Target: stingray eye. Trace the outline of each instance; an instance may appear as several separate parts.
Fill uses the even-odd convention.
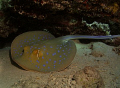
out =
[[[38,53],[38,49],[35,50],[34,49],[32,53],[35,55],[39,54]]]

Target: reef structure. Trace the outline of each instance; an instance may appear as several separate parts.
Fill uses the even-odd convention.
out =
[[[27,31],[34,30],[42,30],[47,31],[51,33],[57,37],[65,35],[72,35],[76,34],[85,35],[109,35],[120,34],[120,10],[120,2],[116,0],[112,1],[112,0],[107,1],[103,0],[10,0],[9,4],[11,5],[5,9],[7,9],[8,10],[4,10],[5,18],[6,19],[5,22],[12,27],[12,26],[18,29],[19,34]],[[96,26],[99,25],[102,24],[102,26],[102,27],[100,27]],[[88,26],[87,24],[91,25],[93,26]],[[103,27],[103,25],[108,25],[106,26]],[[9,35],[9,34],[10,33],[6,34]],[[14,32],[16,31],[11,31]]]
[[[120,4],[117,0],[113,2],[112,0],[111,1],[97,0],[13,0],[11,1],[13,8],[14,12],[15,12],[24,17],[28,19],[25,19],[31,24],[33,24],[34,28],[37,28],[39,31],[39,28],[46,29],[53,34],[57,36],[60,36],[68,34],[80,34],[99,35],[103,35],[120,33],[120,31],[115,29],[117,28],[116,27],[115,25],[113,30],[113,25],[117,24],[118,25],[117,27],[120,27],[119,25],[120,21],[117,19],[120,18],[120,13],[119,9]],[[98,27],[93,28],[89,27],[84,23],[82,23],[82,19],[84,19],[87,23],[92,24],[95,20],[99,25],[99,23],[106,24],[110,27],[109,33],[105,33],[109,31],[108,30],[106,31]],[[31,23],[35,21],[36,21],[36,23]],[[24,24],[20,26],[26,25],[26,24],[21,23]],[[36,26],[40,27],[38,28]],[[112,31],[111,29],[112,26]]]

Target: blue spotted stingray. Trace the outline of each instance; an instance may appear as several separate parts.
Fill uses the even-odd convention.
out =
[[[41,31],[31,31],[29,32],[28,32],[21,34],[14,39],[11,45],[11,54],[13,61],[14,61],[23,68],[27,70],[37,71],[42,72],[46,72],[59,71],[63,70],[70,65],[74,58],[76,53],[76,46],[72,39],[105,39],[117,37],[120,37],[120,35],[106,36],[94,36],[76,35],[69,35],[61,37],[56,38],[51,34],[47,32]]]

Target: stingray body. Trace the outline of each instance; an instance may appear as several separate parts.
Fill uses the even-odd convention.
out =
[[[75,43],[71,40],[70,39],[103,39],[112,38],[120,36],[120,35],[108,36],[89,36],[71,35],[65,36],[57,38],[55,38],[52,34],[42,31],[31,31],[22,34],[16,37],[13,41],[11,45],[11,54],[13,61],[14,61],[23,68],[27,70],[37,71],[44,72],[60,71],[64,69],[71,64],[72,60],[73,60],[76,53],[76,48]]]
[[[16,37],[12,43],[11,48],[11,54],[12,58],[16,63],[22,67],[27,70],[31,70],[43,72],[59,71],[62,70],[68,66],[74,58],[76,51],[76,47],[73,41],[72,40],[66,41],[61,41],[61,39],[54,38],[54,36],[49,33],[41,31],[30,31],[32,32],[27,32],[20,35]],[[70,54],[73,53],[72,55]]]

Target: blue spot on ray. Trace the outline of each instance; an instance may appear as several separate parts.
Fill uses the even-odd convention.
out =
[[[39,61],[37,60],[35,61],[39,63]]]
[[[56,63],[56,61],[53,62]]]
[[[55,53],[52,54],[53,56],[57,54]]]
[[[51,45],[50,48],[53,48]]]
[[[48,64],[48,61],[45,62]]]
[[[47,52],[46,54],[48,55],[50,53]]]
[[[58,57],[63,57],[61,55]]]

